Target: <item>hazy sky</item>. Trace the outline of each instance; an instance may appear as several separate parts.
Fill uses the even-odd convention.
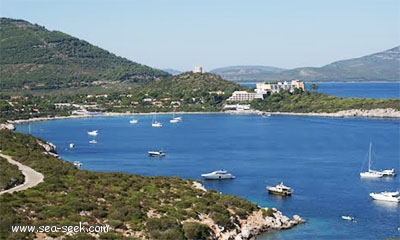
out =
[[[171,68],[183,71],[192,70],[194,66],[201,65],[207,71],[220,67],[236,65],[261,65],[288,68],[312,66],[319,67],[338,60],[359,57],[392,48],[400,44],[400,0],[209,0],[0,0],[0,16],[21,19],[44,26],[50,30],[58,30],[87,41],[118,55],[143,64],[158,68]]]

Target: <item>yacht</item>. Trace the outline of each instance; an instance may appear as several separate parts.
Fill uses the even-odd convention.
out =
[[[138,123],[138,120],[133,118],[131,118],[129,122],[131,123],[129,124],[134,124]]]
[[[364,172],[360,172],[360,177],[365,178],[379,178],[383,177],[383,174],[381,172],[377,171],[371,169],[371,158],[372,144],[371,142],[369,147],[368,162],[368,171]]]
[[[275,186],[276,187],[270,186],[268,186],[265,188],[269,191],[267,192],[278,195],[287,196],[291,195],[293,191],[290,187],[284,185],[282,181],[281,183]]]
[[[94,140],[90,140],[89,143],[92,144],[97,144],[97,141],[93,139]]]
[[[395,177],[396,175],[396,173],[394,169],[385,169],[387,170],[375,171],[380,173],[384,176],[382,177]]]
[[[170,121],[170,123],[177,123],[182,122],[182,117],[180,116],[176,117],[175,115],[175,111],[174,110],[173,117]]]
[[[376,193],[370,193],[369,195],[375,200],[385,201],[392,202],[400,202],[399,191],[393,192],[388,192],[384,191],[386,192]]]
[[[231,179],[233,179],[236,177],[232,175],[232,174],[225,170],[219,170],[209,173],[201,174],[202,177],[206,179],[213,180]]]
[[[90,131],[86,132],[89,134],[87,135],[93,136],[97,136],[99,134],[98,130],[92,130],[94,131]]]
[[[161,151],[148,151],[148,155],[152,157],[162,157],[166,155],[165,152]]]
[[[159,128],[161,128],[163,126],[162,123],[157,121],[156,119],[156,115],[154,115],[152,122],[152,127]]]
[[[355,218],[350,216],[342,216],[340,217],[344,220],[351,221],[355,221]]]
[[[71,149],[75,147],[75,144],[74,143],[70,143],[69,145],[69,149],[70,147]]]

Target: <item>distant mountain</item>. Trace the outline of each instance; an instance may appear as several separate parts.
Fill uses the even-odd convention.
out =
[[[172,75],[177,75],[182,73],[183,72],[178,70],[172,69],[161,69],[166,72],[167,72]]]
[[[235,81],[259,81],[259,80],[271,75],[273,75],[283,71],[287,69],[273,67],[263,66],[257,66],[248,65],[244,66],[236,66],[226,67],[214,69],[209,72],[216,74],[217,74],[228,80]]]
[[[92,45],[87,42],[58,31],[50,31],[36,24],[32,24],[26,21],[4,18],[0,18],[0,89],[3,90],[11,89],[15,90],[22,89],[54,89],[92,86],[119,82],[141,84],[150,82],[161,77],[170,76],[167,72],[155,69],[129,60],[115,55],[98,47]]]
[[[255,77],[253,73],[247,73],[247,69],[238,70],[236,74],[232,72],[229,74],[215,72],[227,79],[233,81],[282,81],[296,79],[312,82],[313,81],[333,81],[337,82],[358,81],[400,81],[400,46],[381,52],[358,58],[334,62],[320,68],[310,67],[298,68],[290,70],[280,71],[273,73],[268,72],[266,73],[260,72]]]

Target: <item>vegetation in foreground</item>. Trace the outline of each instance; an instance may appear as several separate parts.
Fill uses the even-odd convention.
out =
[[[6,190],[14,186],[15,185],[21,184],[23,183],[25,178],[23,174],[20,171],[17,166],[10,163],[7,160],[0,157],[0,167],[1,171],[0,178],[0,191]]]
[[[121,239],[124,232],[143,238],[158,239],[210,239],[212,231],[207,225],[199,223],[199,215],[208,216],[216,223],[226,229],[233,229],[238,218],[245,218],[249,213],[258,208],[255,204],[234,196],[220,194],[214,191],[206,192],[193,188],[191,180],[184,180],[174,177],[144,177],[121,173],[101,173],[78,170],[71,164],[44,153],[42,147],[37,144],[37,139],[28,135],[2,130],[0,134],[0,150],[4,153],[12,156],[16,160],[37,170],[45,175],[45,181],[34,188],[11,194],[0,195],[0,239],[34,239],[34,233],[13,233],[9,230],[11,225],[75,225],[80,222],[95,225],[109,224],[112,228],[112,232],[100,234],[100,239]],[[74,236],[68,236],[64,239],[93,239],[90,235],[81,234]],[[60,236],[62,233],[51,233],[52,237]]]

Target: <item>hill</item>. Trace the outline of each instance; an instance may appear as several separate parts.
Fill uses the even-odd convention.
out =
[[[236,66],[219,68],[211,70],[210,72],[221,76],[225,79],[227,79],[233,81],[258,81],[266,76],[274,75],[275,74],[284,71],[285,69],[273,67],[263,66],[254,66],[248,65],[250,66]]]
[[[41,26],[24,21],[5,18],[0,18],[0,89],[5,90],[14,90],[29,89],[33,90],[42,89],[51,89],[83,87],[99,85],[110,83],[121,82],[139,84],[147,83],[153,81],[158,78],[170,75],[163,71],[146,66],[115,55],[98,47],[94,46],[87,42],[58,31],[50,31]]]
[[[299,79],[310,82],[317,81],[321,82],[326,81],[342,82],[353,81],[400,81],[400,46],[397,47],[384,51],[358,58],[337,61],[319,68],[311,67],[298,68],[289,70],[273,72],[259,73],[255,77],[253,73],[247,73],[245,68],[239,69],[238,73],[229,74],[219,73],[227,79],[234,81],[247,81],[251,80],[256,81],[285,81],[295,79]]]

